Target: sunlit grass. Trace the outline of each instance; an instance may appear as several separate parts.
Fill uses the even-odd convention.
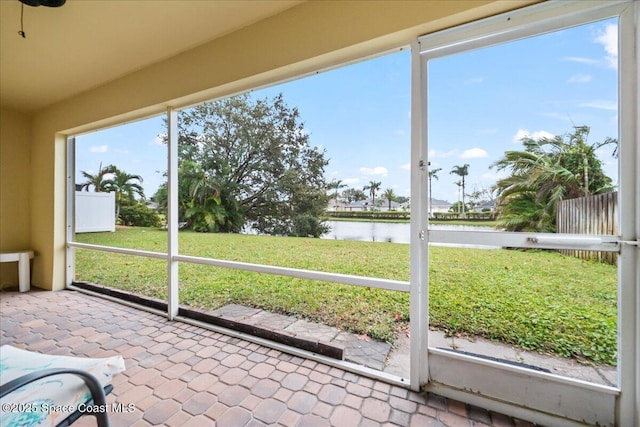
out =
[[[430,324],[448,332],[483,336],[529,349],[610,364],[616,362],[617,269],[613,266],[584,261],[553,252],[470,249],[431,246],[430,250]],[[320,322],[384,340],[393,340],[395,330],[409,320],[409,294],[190,264],[180,263],[180,303],[191,307],[213,309],[228,303],[244,304]],[[181,254],[296,268],[409,281],[409,245],[405,244],[182,232],[179,236]],[[76,278],[153,297],[166,299],[166,264],[162,261],[79,249],[77,253]],[[158,229],[126,228],[113,233],[78,234],[78,241],[161,252],[166,251],[167,233]]]

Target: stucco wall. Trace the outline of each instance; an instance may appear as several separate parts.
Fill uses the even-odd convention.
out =
[[[31,179],[30,166],[31,145],[29,117],[21,113],[3,108],[0,112],[0,251],[10,251],[30,248],[30,183]],[[17,267],[17,263],[1,263],[0,268],[0,287],[18,284]]]
[[[168,106],[179,107],[312,72],[409,44],[417,36],[527,5],[534,1],[502,1],[459,0],[455,1],[342,1],[307,2],[272,17],[62,102],[39,111],[34,117],[31,171],[31,228],[32,244],[40,254],[34,269],[34,281],[47,288],[60,289],[64,288],[65,194],[65,134],[72,134],[164,111]]]

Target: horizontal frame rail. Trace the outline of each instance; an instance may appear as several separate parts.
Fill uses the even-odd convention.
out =
[[[106,246],[90,244],[75,242],[68,242],[67,245],[69,248],[82,249],[107,252],[151,258],[166,260],[170,257],[165,253],[161,253],[157,252],[115,247]]]
[[[233,269],[247,271],[315,280],[331,282],[350,285],[376,288],[396,291],[409,292],[410,288],[409,282],[342,274],[273,266],[232,261],[221,260],[190,256],[179,255],[174,257],[174,260],[178,261]]]
[[[429,347],[430,371],[430,386],[444,385],[459,392],[454,396],[465,401],[463,394],[481,395],[486,398],[492,399],[531,410],[549,414],[563,420],[581,420],[591,425],[614,426],[615,400],[620,394],[620,389],[568,378],[550,373],[540,372],[525,368],[467,355],[454,353],[450,351]],[[517,383],[520,387],[512,387]]]
[[[183,262],[252,272],[330,282],[349,285],[375,288],[395,291],[410,292],[410,282],[394,280],[325,272],[267,265],[224,260],[182,255],[172,256],[172,261]],[[78,249],[101,251],[158,259],[169,260],[168,254],[149,251],[112,247],[74,242],[69,242],[67,247]]]
[[[428,243],[441,243],[465,245],[494,246],[516,248],[549,249],[574,249],[590,251],[611,252],[620,252],[620,240],[619,236],[603,235],[584,235],[553,233],[496,232],[488,231],[462,231],[440,230],[428,230]]]

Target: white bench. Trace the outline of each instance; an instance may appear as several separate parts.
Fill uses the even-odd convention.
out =
[[[30,288],[30,259],[33,259],[34,252],[30,250],[24,250],[26,251],[6,252],[0,252],[0,263],[9,262],[18,262],[19,290],[21,292],[27,292]]]

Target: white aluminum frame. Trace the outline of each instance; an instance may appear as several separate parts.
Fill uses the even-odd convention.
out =
[[[232,331],[201,325],[225,333],[395,384],[418,390],[422,388],[493,410],[545,424],[578,425],[580,420],[603,425],[640,425],[640,338],[640,286],[638,238],[640,227],[640,168],[639,131],[638,42],[638,1],[552,1],[418,38],[412,45],[411,228],[411,279],[407,282],[180,255],[178,244],[177,192],[178,168],[177,110],[167,108],[168,131],[169,239],[166,253],[100,246],[75,242],[73,226],[75,163],[75,139],[69,137],[67,147],[67,286],[72,287],[75,249],[96,250],[166,260],[168,275],[168,318],[196,324],[201,323],[178,316],[178,265],[183,262],[392,290],[410,293],[411,337],[411,358],[409,379],[394,376],[353,364],[330,360],[317,355]],[[427,85],[426,62],[430,59],[602,19],[610,16],[619,16],[620,38],[620,181],[621,236],[552,236],[539,233],[517,233],[447,232],[428,229],[428,196]],[[606,387],[428,347],[428,244],[437,242],[520,247],[586,249],[619,253],[619,309],[620,341],[619,388]],[[590,411],[584,411],[585,401],[590,405]]]
[[[403,292],[410,292],[410,282],[378,278],[283,267],[185,255],[179,253],[178,200],[178,110],[169,107],[166,112],[168,132],[168,158],[167,162],[168,176],[168,241],[166,253],[82,243],[75,241],[73,208],[75,191],[69,190],[67,200],[67,250],[68,268],[66,278],[67,288],[98,296],[98,294],[73,285],[75,273],[73,256],[76,249],[100,251],[167,261],[167,287],[168,293],[166,317],[170,320],[178,320],[198,325],[290,353],[308,358],[396,385],[408,387],[410,379],[386,373],[349,362],[330,359],[323,356],[266,340],[195,321],[178,315],[179,309],[179,263],[183,262],[260,273],[300,278],[356,286],[368,287]],[[75,138],[70,138],[67,147],[67,186],[74,189],[75,163]],[[125,303],[155,313],[159,311],[131,303]],[[113,297],[102,296],[113,301]]]
[[[67,172],[66,181],[66,242],[70,242],[75,241],[75,137],[67,138],[66,151]],[[75,249],[67,245],[66,250],[65,264],[66,262],[65,285],[68,287],[72,282],[75,275]]]
[[[429,307],[428,284],[429,277],[428,264],[424,261],[429,259],[428,253],[428,210],[429,196],[425,190],[428,186],[428,145],[426,139],[426,120],[422,119],[427,116],[427,99],[426,94],[427,86],[426,73],[422,72],[422,62],[420,52],[420,42],[416,40],[412,45],[411,86],[411,180],[410,271],[411,292],[410,297],[410,328],[412,332],[410,340],[410,387],[414,390],[419,390],[428,380],[429,367],[428,360],[428,331]]]
[[[620,80],[619,95],[620,187],[619,192],[621,223],[620,221],[621,249],[619,260],[619,280],[618,299],[619,303],[618,374],[618,382],[621,392],[617,409],[617,421],[619,426],[640,425],[640,250],[638,246],[640,229],[640,70],[640,3],[636,1],[627,6],[626,13],[621,14],[619,20],[619,70]]]
[[[167,268],[168,288],[167,292],[168,298],[168,309],[167,316],[169,320],[173,320],[178,314],[179,306],[179,263],[175,258],[179,252],[179,246],[178,241],[179,237],[178,212],[178,141],[178,118],[177,111],[168,107],[167,112],[168,144],[168,194],[167,221],[168,227]]]
[[[620,253],[619,272],[619,387],[608,387],[507,365],[492,361],[430,348],[427,367],[430,381],[425,388],[447,396],[544,424],[578,424],[584,422],[601,425],[639,425],[638,403],[640,399],[639,372],[640,340],[638,336],[640,321],[638,232],[640,226],[638,197],[640,156],[637,145],[640,138],[638,127],[638,48],[638,2],[624,1],[603,1],[593,2],[566,1],[548,2],[419,38],[414,46],[421,48],[419,67],[414,65],[413,72],[420,72],[424,79],[414,76],[413,81],[423,85],[412,89],[414,96],[422,96],[426,105],[428,84],[427,63],[431,59],[520,39],[612,17],[619,17],[620,66],[619,71],[620,210],[621,214],[620,236],[571,235],[532,233],[455,232],[430,230],[426,235],[429,243],[481,244],[495,246],[593,250]],[[427,124],[412,127],[421,133],[413,138],[414,152],[428,152]],[[426,107],[421,111],[412,110],[412,120],[427,122]],[[429,194],[426,180],[416,178],[418,194]],[[412,335],[412,346],[422,340]],[[428,265],[427,255],[419,260]],[[419,331],[427,336],[428,327]],[[413,175],[423,175],[422,171],[415,171]],[[420,250],[412,246],[412,254]]]

